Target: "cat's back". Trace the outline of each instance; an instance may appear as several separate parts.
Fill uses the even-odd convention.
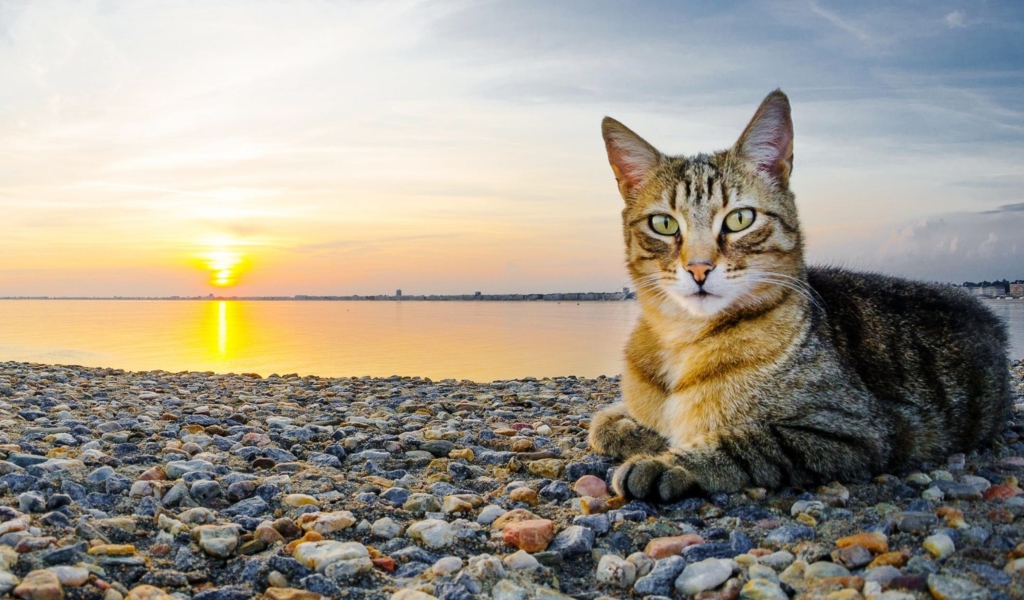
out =
[[[1002,321],[979,300],[952,286],[918,282],[882,275],[835,268],[809,268],[808,280],[824,309],[815,312],[814,329],[834,347],[842,367],[857,377],[870,392],[896,413],[906,413],[910,424],[938,419],[955,440],[952,446],[973,447],[1002,428],[1011,404],[1006,328]]]

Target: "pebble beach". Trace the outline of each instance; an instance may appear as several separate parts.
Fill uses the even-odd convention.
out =
[[[1024,422],[1024,361],[1012,366],[1018,401],[1012,421],[992,448],[864,482],[836,482],[816,489],[748,490],[660,506],[613,497],[607,484],[616,464],[589,451],[585,440],[591,415],[619,398],[618,377],[527,379],[486,383],[401,377],[325,378],[313,376],[151,372],[0,362],[0,597],[25,599],[204,600],[359,598],[405,600],[662,598],[785,600],[789,598],[935,600],[1024,598]]]

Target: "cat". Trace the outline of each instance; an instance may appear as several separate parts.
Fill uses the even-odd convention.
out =
[[[1011,397],[1006,326],[977,300],[952,287],[842,269],[805,267],[802,235],[789,182],[793,166],[793,128],[788,97],[778,89],[766,97],[732,149],[689,157],[664,155],[619,122],[605,117],[602,130],[610,163],[626,206],[622,213],[628,267],[642,312],[626,347],[621,402],[594,414],[588,440],[595,451],[626,461],[613,475],[613,489],[622,496],[666,503],[697,493],[733,492],[750,487],[803,487],[836,480],[855,481],[943,459],[994,440],[1009,417]]]

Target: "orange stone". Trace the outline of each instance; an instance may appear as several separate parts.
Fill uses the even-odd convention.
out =
[[[166,472],[162,466],[155,466],[148,469],[141,474],[139,478],[140,480],[163,481],[167,480],[167,476]]]
[[[898,568],[903,567],[908,561],[911,553],[907,550],[899,550],[901,551],[888,552],[880,554],[868,565],[868,568],[874,568],[884,566],[892,566]]]
[[[763,548],[753,548],[747,553],[754,556],[759,557],[767,556],[773,553],[773,551],[769,549]]]
[[[302,537],[291,542],[286,547],[286,551],[288,554],[292,554],[297,546],[303,543],[310,542],[323,541],[324,537],[316,531],[310,530],[305,533]]]
[[[291,588],[268,587],[263,594],[270,600],[320,600],[322,595],[308,590]]]
[[[531,506],[536,506],[539,502],[537,492],[531,488],[525,487],[521,487],[512,490],[509,495],[510,502],[523,502]]]
[[[270,525],[262,525],[262,524],[255,529],[255,538],[266,544],[271,545],[277,543],[285,543],[286,541],[280,533]]]
[[[552,521],[545,519],[532,519],[508,524],[504,529],[503,538],[505,543],[531,553],[545,550],[554,537],[554,525]]]
[[[388,573],[392,573],[396,570],[397,566],[396,562],[390,557],[371,558],[372,565]]]
[[[659,559],[675,555],[680,555],[685,548],[693,545],[704,544],[704,539],[696,534],[685,534],[687,535],[657,538],[650,540],[643,552],[655,559]]]
[[[843,588],[859,590],[863,589],[864,582],[863,578],[856,576],[847,576],[843,577],[822,578],[815,581],[824,585],[835,584]]]
[[[24,600],[63,600],[64,594],[62,586],[56,574],[46,570],[37,570],[29,573],[24,577],[20,584],[14,588],[13,595]]]
[[[860,545],[869,551],[873,554],[882,554],[888,552],[889,548],[886,535],[879,532],[864,532],[841,538],[836,541],[837,548],[843,548],[855,545]]]
[[[88,549],[87,553],[90,555],[102,555],[115,556],[134,555],[136,551],[134,546],[130,544],[121,545],[117,544],[99,544]]]
[[[163,590],[157,587],[150,585],[144,584],[132,588],[127,595],[126,600],[172,600],[174,597],[168,594]]]
[[[608,504],[604,499],[587,496],[583,496],[580,500],[581,511],[585,514],[598,514],[607,512],[611,509]]]
[[[512,451],[517,453],[526,452],[531,452],[534,448],[534,444],[532,440],[528,439],[518,439],[513,441],[512,446]]]
[[[990,487],[983,492],[983,496],[985,500],[1003,500],[1023,494],[1024,494],[1024,490],[1015,485],[1003,484],[999,484]]]
[[[170,545],[166,544],[156,544],[150,548],[150,552],[152,555],[163,556],[169,555],[171,551]]]
[[[595,498],[605,498],[608,494],[607,486],[603,480],[593,475],[585,475],[575,482],[573,489],[579,496],[587,496]]]
[[[491,526],[491,530],[502,530],[509,524],[522,521],[539,519],[540,518],[529,511],[524,509],[515,509],[506,513],[494,521]]]

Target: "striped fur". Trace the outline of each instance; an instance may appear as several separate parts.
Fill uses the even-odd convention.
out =
[[[713,154],[679,158],[663,155],[619,123],[607,118],[603,126],[610,161],[624,199],[623,227],[628,265],[643,311],[625,351],[626,367],[622,380],[623,402],[596,414],[591,425],[590,442],[596,450],[626,461],[615,473],[614,486],[621,495],[666,502],[697,492],[731,492],[747,487],[805,486],[832,480],[860,480],[879,472],[896,472],[977,447],[994,439],[1007,419],[1011,405],[1006,332],[1001,322],[979,302],[952,288],[839,269],[805,268],[801,232],[789,179],[793,163],[793,141],[788,99],[778,90],[768,96],[734,148]],[[738,208],[751,208],[756,216],[750,228],[731,233],[722,226],[727,215]],[[679,224],[678,235],[661,235],[652,229],[651,214],[672,216]]]

